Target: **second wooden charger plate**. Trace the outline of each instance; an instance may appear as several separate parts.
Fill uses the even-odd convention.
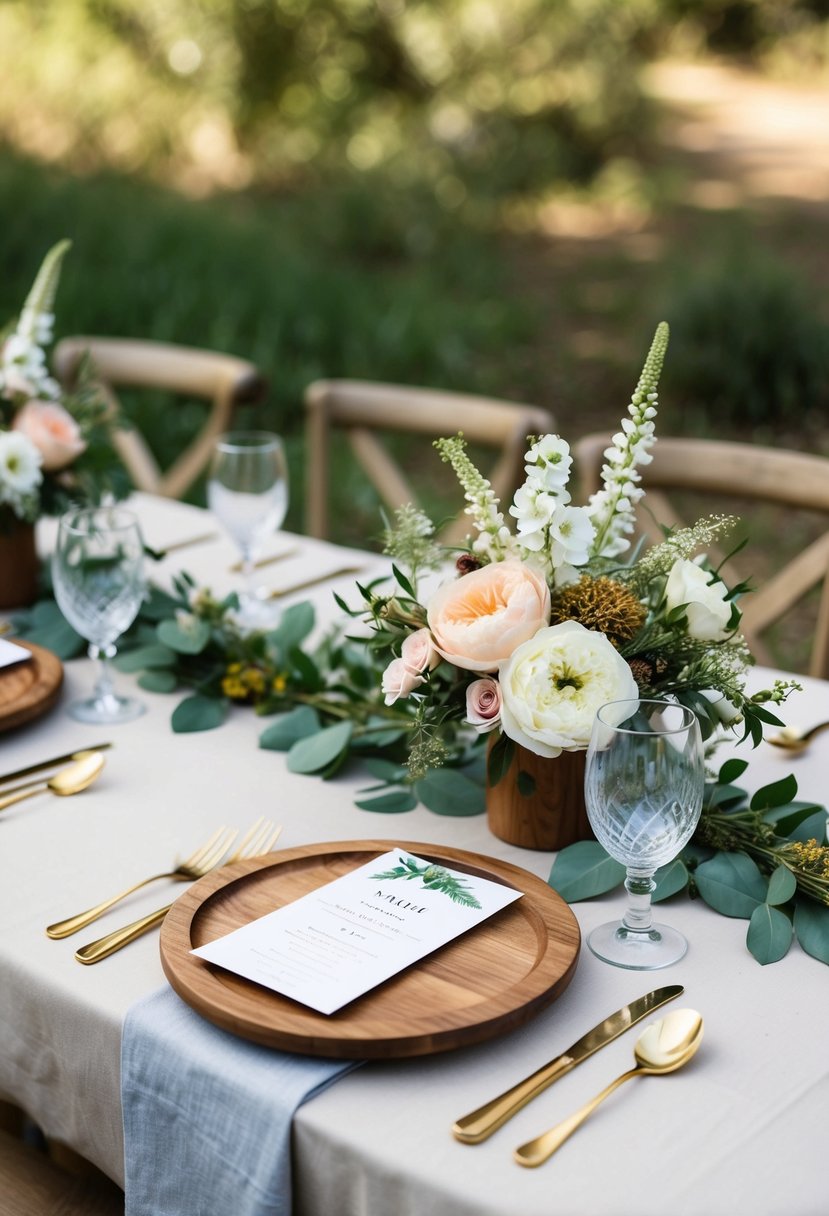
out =
[[[257,1043],[297,1053],[336,1058],[402,1058],[429,1054],[477,1043],[522,1025],[562,993],[574,975],[580,947],[580,928],[569,907],[542,879],[509,863],[454,848],[420,843],[371,840],[308,845],[229,865],[197,881],[173,906],[161,927],[161,964],[172,987],[184,1001],[215,1025]],[[193,950],[343,875],[397,846],[431,862],[499,882],[523,892],[524,896],[468,932],[335,1013],[326,1016],[191,954]]]
[[[32,658],[0,669],[0,732],[12,729],[45,714],[53,707],[59,696],[63,679],[63,667],[60,660],[51,651],[27,641],[18,643],[31,652]]]

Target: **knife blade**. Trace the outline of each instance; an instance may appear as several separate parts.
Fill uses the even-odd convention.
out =
[[[452,1127],[453,1135],[463,1143],[474,1144],[482,1142],[529,1102],[555,1081],[652,1012],[685,992],[682,985],[671,985],[652,991],[614,1012],[580,1038],[563,1053],[508,1090],[457,1121]]]
[[[83,753],[106,750],[114,746],[109,742],[77,748],[71,753],[64,754],[11,772],[0,775],[0,786],[13,781],[64,763],[68,763],[77,758]]]

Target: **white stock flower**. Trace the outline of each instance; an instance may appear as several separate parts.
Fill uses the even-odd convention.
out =
[[[498,670],[502,697],[501,728],[511,739],[538,755],[554,758],[564,750],[583,750],[589,744],[595,712],[607,702],[638,697],[638,689],[629,666],[603,633],[587,629],[578,622],[568,621],[539,630],[529,641],[519,646]]]
[[[729,635],[728,623],[731,616],[731,604],[726,600],[727,589],[723,583],[694,562],[687,559],[678,559],[670,569],[665,589],[666,602],[669,611],[686,604],[687,627],[689,636],[704,641],[721,641]]]
[[[542,489],[555,492],[564,490],[569,480],[572,463],[569,444],[558,435],[548,434],[537,441],[525,455],[526,465],[527,483]]]

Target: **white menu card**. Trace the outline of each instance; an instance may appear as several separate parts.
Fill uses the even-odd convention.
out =
[[[0,638],[0,668],[8,666],[31,659],[32,655],[30,651],[19,645],[2,638]]]
[[[332,1013],[431,952],[464,933],[522,896],[521,892],[499,883],[437,865],[395,848],[355,870],[193,952],[197,955],[325,1014]]]

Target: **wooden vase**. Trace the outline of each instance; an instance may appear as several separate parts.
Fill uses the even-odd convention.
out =
[[[35,543],[35,529],[33,524],[18,521],[14,521],[8,531],[0,530],[0,609],[19,608],[32,604],[37,597],[39,564]]]
[[[554,851],[580,840],[593,838],[585,806],[584,785],[586,751],[564,752],[552,759],[539,756],[517,745],[511,767],[495,786],[487,785],[487,813],[490,830],[500,839],[523,848]],[[519,772],[525,774],[521,784],[532,792],[522,793],[519,787]]]

